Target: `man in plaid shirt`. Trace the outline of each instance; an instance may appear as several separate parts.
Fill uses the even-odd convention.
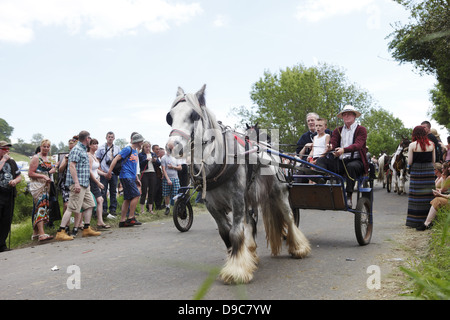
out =
[[[75,214],[74,233],[72,234],[76,235],[78,225],[80,224],[82,217],[81,210],[83,210],[85,224],[83,230],[83,237],[90,236],[97,236],[102,233],[94,231],[90,228],[90,222],[93,208],[96,206],[92,195],[90,191],[90,164],[87,149],[91,139],[89,132],[85,131],[81,131],[78,136],[79,140],[76,146],[70,152],[68,160],[68,164],[69,170],[67,171],[66,184],[70,191],[68,205],[61,222],[60,228],[55,237],[56,240],[73,240],[75,237],[68,235],[67,231],[72,213]]]

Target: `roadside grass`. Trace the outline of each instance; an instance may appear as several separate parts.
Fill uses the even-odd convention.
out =
[[[32,241],[31,237],[33,233],[31,218],[33,206],[32,194],[19,192],[16,201],[13,220],[10,236],[7,238],[6,243],[9,248],[14,249],[25,247],[35,244],[37,240]],[[137,220],[144,223],[167,219],[171,219],[173,206],[171,208],[171,213],[167,217],[164,213],[165,209],[157,210],[153,210],[155,214],[151,214],[146,212],[137,216]],[[103,219],[106,225],[110,225],[112,229],[119,227],[120,213],[120,209],[116,219]],[[55,236],[58,230],[60,221],[56,221],[54,226],[52,227],[45,226],[44,229],[47,234]],[[198,211],[202,212],[206,210],[204,204],[195,204],[195,194],[191,199],[192,206]],[[122,208],[123,196],[117,196],[118,208]],[[93,215],[91,221],[91,226],[95,229],[97,222],[95,215]],[[59,201],[61,213],[61,217],[64,214],[61,195],[59,195]],[[136,209],[136,213],[140,213],[140,206],[139,203]],[[71,230],[73,226],[71,223]]]
[[[418,299],[429,300],[450,300],[450,240],[449,236],[450,214],[450,209],[443,210],[440,210],[430,233],[429,246],[428,251],[425,257],[418,257],[417,261],[408,268],[402,266],[400,269],[406,274],[410,281],[408,285],[408,296]]]

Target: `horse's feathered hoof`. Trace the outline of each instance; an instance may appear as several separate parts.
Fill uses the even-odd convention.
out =
[[[291,256],[296,259],[299,259],[304,258],[308,255],[309,255],[311,251],[311,247],[309,242],[302,232],[297,228],[292,228],[287,240],[288,246],[288,251]]]
[[[253,278],[253,274],[230,274],[226,271],[222,270],[220,274],[222,281],[226,284],[232,285],[237,284],[248,284]]]
[[[309,245],[307,246],[303,246],[295,250],[289,250],[289,252],[292,257],[292,258],[299,259],[305,258],[305,257],[309,255],[311,250]]]
[[[249,250],[242,249],[239,254],[235,255],[229,255],[227,261],[225,265],[220,272],[220,276],[224,283],[229,284],[246,284],[250,282],[253,278],[253,273],[257,270],[258,259],[256,255]]]

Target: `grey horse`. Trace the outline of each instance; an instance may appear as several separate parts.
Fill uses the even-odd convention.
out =
[[[262,213],[267,241],[273,256],[279,255],[285,238],[289,254],[294,258],[305,258],[310,252],[310,243],[295,224],[289,201],[288,184],[283,181],[284,175],[276,162],[259,158],[243,135],[238,134],[215,120],[215,115],[205,106],[205,85],[195,94],[185,94],[182,88],[178,88],[177,96],[167,116],[167,122],[172,128],[167,146],[172,156],[190,158],[190,169],[191,179],[202,187],[206,208],[215,220],[221,237],[228,251],[227,260],[220,273],[221,278],[226,284],[251,282],[258,263],[255,238],[256,234],[256,222],[251,212]]]

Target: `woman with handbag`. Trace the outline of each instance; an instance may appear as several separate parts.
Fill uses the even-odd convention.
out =
[[[40,147],[40,152],[33,156],[29,166],[28,176],[31,179],[29,188],[33,197],[34,209],[32,217],[33,229],[33,234],[32,239],[38,239],[39,241],[43,241],[53,239],[53,236],[44,233],[44,224],[49,222],[49,194],[51,179],[50,175],[56,172],[56,168],[51,163],[48,157],[49,155],[51,144],[49,140],[42,140]]]

